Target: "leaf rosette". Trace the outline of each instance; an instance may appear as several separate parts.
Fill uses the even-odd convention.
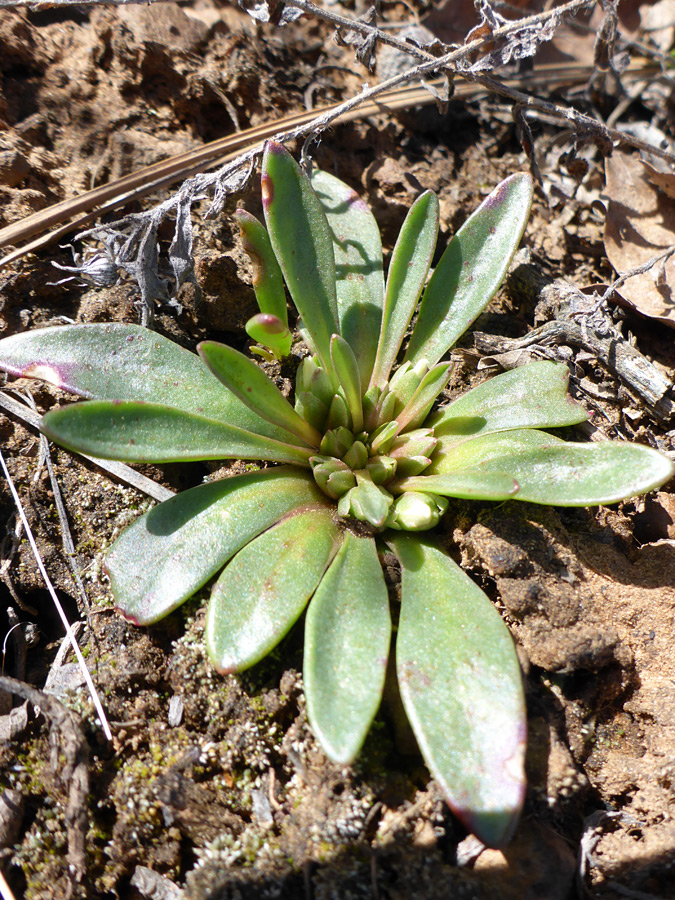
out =
[[[380,560],[384,548],[396,554],[401,568],[401,605],[394,653],[400,695],[422,754],[455,813],[486,845],[503,846],[514,829],[524,796],[525,712],[520,670],[511,635],[492,603],[430,535],[453,498],[582,506],[616,501],[656,488],[674,474],[670,460],[651,448],[629,443],[571,444],[542,430],[582,423],[588,414],[567,395],[567,367],[538,361],[495,377],[448,403],[439,403],[452,373],[446,353],[487,306],[503,279],[528,219],[532,195],[530,176],[515,173],[496,188],[452,238],[430,276],[439,228],[439,203],[431,191],[417,198],[403,224],[384,278],[381,238],[373,214],[349,186],[321,171],[310,180],[280,144],[268,143],[263,159],[262,190],[265,225],[241,209],[235,214],[253,269],[253,285],[260,311],[246,326],[255,352],[269,360],[284,358],[292,350],[286,289],[299,316],[298,327],[309,352],[298,366],[293,404],[248,356],[215,341],[202,342],[195,355],[162,337],[134,325],[80,325],[29,332],[0,340],[0,365],[11,374],[42,378],[85,399],[44,415],[43,432],[64,447],[102,458],[155,463],[233,458],[279,464],[190,489],[148,511],[123,532],[107,554],[106,567],[119,611],[138,626],[157,622],[213,579],[206,624],[207,652],[220,672],[239,672],[261,660],[306,612],[304,678],[310,724],[327,755],[341,764],[357,756],[381,702],[392,639],[390,600]]]

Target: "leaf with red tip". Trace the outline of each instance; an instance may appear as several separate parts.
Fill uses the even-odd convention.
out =
[[[519,243],[529,215],[533,191],[532,179],[528,174],[516,173],[503,181],[483,202],[453,237],[436,267],[423,296],[418,317],[405,358],[414,364],[425,358],[430,366],[437,362],[467,329],[485,308],[501,283]]]
[[[448,556],[424,539],[400,534],[388,539],[402,564],[401,613],[397,638],[396,665],[402,700],[423,756],[453,811],[482,842],[494,848],[506,844],[515,827],[524,798],[525,708],[519,663],[510,633],[489,599]]]
[[[139,326],[119,324],[86,324],[29,331],[0,340],[0,367],[14,375],[41,379],[86,399],[142,401],[169,406],[220,421],[279,440],[286,440],[288,435],[254,413],[220,383],[197,356],[164,337]]]
[[[279,319],[283,326],[288,327],[287,305],[281,270],[276,258],[266,229],[253,215],[242,209],[237,209],[233,217],[240,229],[244,249],[249,256],[253,271],[253,286],[260,311],[264,314],[270,314]]]

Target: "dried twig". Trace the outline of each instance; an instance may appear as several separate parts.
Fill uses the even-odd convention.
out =
[[[527,298],[530,303],[537,301],[541,310],[555,321],[549,321],[520,338],[506,338],[474,331],[475,347],[481,354],[496,358],[495,362],[507,368],[525,361],[516,351],[538,352],[542,355],[551,355],[550,348],[563,344],[578,347],[593,355],[647,405],[655,417],[662,422],[670,421],[675,413],[675,399],[673,393],[673,383],[636,348],[631,345],[612,324],[607,316],[595,327],[590,315],[596,310],[594,299],[584,294],[571,284],[561,279],[546,279],[539,266],[525,263],[516,267],[508,277],[509,292]],[[587,319],[579,323],[574,320],[579,315]]]
[[[68,801],[66,811],[66,823],[68,835],[68,865],[76,881],[80,880],[85,871],[87,819],[87,796],[89,791],[88,746],[81,724],[76,714],[55,698],[23,682],[4,676],[0,676],[0,689],[13,693],[36,705],[50,722],[51,730],[50,735],[52,747],[52,767],[55,772],[59,772],[61,780],[68,785]]]
[[[602,304],[609,300],[616,291],[626,282],[633,277],[647,272],[659,262],[665,263],[675,252],[675,245],[672,245],[659,254],[640,264],[620,274],[607,288],[599,300],[598,305]]]
[[[184,182],[178,192],[150,210],[124,218],[116,223],[96,226],[77,235],[76,240],[98,240],[103,242],[111,259],[111,267],[125,270],[138,280],[143,303],[142,322],[147,325],[151,317],[153,300],[169,298],[166,284],[158,270],[157,242],[156,237],[160,224],[171,214],[175,215],[174,239],[169,250],[169,260],[177,285],[191,279],[193,262],[191,252],[191,203],[212,191],[214,197],[207,215],[215,215],[220,211],[227,195],[242,188],[263,150],[262,144],[258,144],[215,172],[196,175]],[[366,100],[372,100],[407,80],[415,80],[438,71],[438,65],[454,55],[449,53],[445,58],[421,64],[363,91],[354,97],[294,128],[274,134],[274,139],[282,143],[320,134],[341,117],[352,112]],[[536,100],[487,76],[465,72],[463,76],[492,87],[494,92],[518,101],[528,110],[543,109],[548,113],[571,121],[579,128],[610,146],[613,140],[647,148],[644,142],[610,129],[592,119],[573,110]],[[652,152],[675,161],[675,155],[652,148]],[[86,263],[78,270],[88,275]]]
[[[144,493],[159,503],[174,496],[174,492],[160,485],[120,462],[99,459],[82,454],[77,454],[106,472],[117,480]],[[39,414],[0,391],[0,407],[7,413],[19,419],[26,426],[39,431],[41,418]]]
[[[47,573],[29,524],[3,455],[0,450],[0,464],[25,530],[30,546],[43,579],[61,619],[83,673],[104,733],[108,740],[112,740],[112,736],[105,712],[86,664],[65,613]]]

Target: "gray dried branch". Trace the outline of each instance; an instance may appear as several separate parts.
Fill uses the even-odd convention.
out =
[[[0,247],[11,246],[58,226],[46,235],[10,252],[0,260],[0,267],[86,226],[97,217],[212,167],[221,166],[236,159],[239,152],[262,145],[262,141],[282,131],[304,123],[310,123],[319,115],[336,108],[337,104],[285,116],[281,119],[215,140],[198,149],[163,160],[65,201],[61,201],[0,229]],[[435,101],[427,89],[409,85],[385,93],[339,116],[332,124],[429,104]],[[540,66],[535,73],[508,77],[507,83],[522,87],[532,84],[545,84],[550,89],[582,83],[590,76],[588,67],[573,65]],[[105,286],[116,282],[117,274],[114,259],[102,249],[88,249],[80,256],[76,256],[76,265],[62,268],[95,285]],[[455,99],[469,99],[484,91],[482,86],[464,82],[456,86]]]
[[[521,338],[506,338],[474,332],[475,348],[483,355],[488,355],[501,364],[500,356],[527,349],[531,352],[535,348],[550,348],[561,344],[580,348],[592,354],[650,409],[655,418],[661,422],[671,421],[675,413],[674,384],[646,357],[628,342],[605,313],[600,320],[595,317],[599,307],[593,299],[565,280],[547,278],[539,264],[521,263],[508,276],[507,285],[511,294],[537,304],[537,315],[548,320]],[[505,367],[510,367],[508,357],[504,361]]]
[[[176,216],[176,236],[191,226],[190,211],[192,203],[212,191],[214,196],[208,215],[216,215],[226,196],[242,188],[262,153],[263,145],[257,145],[214,173],[196,175],[184,182],[178,192],[154,208],[109,225],[97,226],[77,235],[76,240],[102,240],[117,267],[135,276],[141,290],[143,325],[151,320],[154,300],[169,298],[165,283],[162,279],[158,267],[156,234],[161,223],[172,213]],[[612,141],[640,146],[675,163],[675,155],[649,147],[643,142],[605,126],[596,120],[575,110],[535,99],[486,75],[463,71],[462,77],[483,84],[493,92],[521,104],[525,111],[540,110],[573,123],[580,130],[605,146],[611,146]],[[404,82],[416,80],[444,68],[461,56],[461,51],[453,51],[442,57],[423,63],[363,91],[352,98],[297,127],[274,135],[276,141],[286,143],[297,139],[318,136],[340,117],[351,112],[367,100],[372,100]],[[177,253],[179,243],[175,237],[173,245],[174,253],[170,263],[176,283],[180,285],[192,275],[192,255]]]
[[[306,0],[293,0],[289,5],[280,0],[246,0],[241,4],[255,17],[282,24],[300,11],[332,24],[343,34],[347,31],[393,46],[420,60],[419,64],[376,85],[364,89],[354,97],[292,127],[277,131],[272,137],[283,143],[299,138],[314,138],[339,119],[348,116],[400,85],[443,73],[450,78],[457,75],[511,101],[519,107],[524,125],[526,115],[544,114],[571,124],[578,131],[594,140],[610,153],[612,142],[628,144],[674,162],[675,155],[606,126],[602,123],[573,109],[537,99],[485,73],[513,60],[532,55],[541,41],[549,40],[564,17],[594,5],[595,0],[575,0],[534,16],[508,21],[494,11],[486,0],[480,6],[484,24],[481,36],[440,55],[445,46],[437,42],[430,51],[395,37],[367,22],[351,19],[321,8]],[[211,174],[195,174],[172,196],[152,209],[111,224],[97,226],[80,233],[76,239],[103,242],[108,260],[105,276],[107,280],[123,270],[136,279],[141,291],[142,320],[146,325],[150,321],[155,300],[170,300],[167,284],[170,271],[177,287],[192,278],[191,205],[199,198],[213,194],[210,216],[218,212],[228,194],[243,187],[263,148],[258,143]],[[175,231],[167,266],[161,272],[157,246],[157,233],[160,224],[170,215],[175,216]],[[68,268],[75,273],[91,277],[88,262]],[[476,58],[480,49],[496,43],[498,48]]]
[[[66,823],[68,838],[67,862],[76,882],[80,880],[85,871],[87,820],[87,796],[89,792],[88,745],[81,723],[75,713],[68,709],[57,699],[25,683],[9,677],[0,676],[0,689],[13,693],[36,705],[50,723],[51,762],[53,770],[60,773],[60,778],[68,787],[68,800],[66,808]]]
[[[564,17],[574,15],[583,9],[595,6],[597,0],[573,0],[550,10],[515,20],[507,20],[499,15],[501,24],[495,24],[489,35],[467,41],[461,47],[453,48],[438,42],[437,46],[458,54],[455,59],[469,57],[489,43],[508,38],[514,35],[530,33],[539,27],[546,27],[551,20],[558,22]],[[308,0],[292,0],[292,5],[322,21],[335,25],[337,29],[346,29],[375,39],[380,43],[389,45],[409,54],[421,61],[429,61],[440,55],[431,53],[415,44],[401,39],[371,24],[342,16],[330,10],[318,6]]]

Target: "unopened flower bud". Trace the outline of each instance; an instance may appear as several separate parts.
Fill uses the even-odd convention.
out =
[[[433,433],[433,429],[427,428],[421,428],[409,431],[399,435],[392,443],[390,448],[388,454],[395,458],[401,458],[409,456],[431,457],[438,442]]]
[[[341,426],[325,433],[319,449],[322,455],[334,457],[341,459],[351,447],[354,441],[353,433],[347,428]]]
[[[397,403],[397,396],[390,392],[383,395],[380,405],[378,417],[378,424],[382,424],[387,423],[394,419],[394,413]]]
[[[390,393],[394,394],[396,398],[392,419],[409,403],[422,380],[429,370],[428,361],[424,359],[412,366],[408,363],[400,367],[390,381],[389,386]]]
[[[376,385],[372,385],[366,392],[362,400],[364,419],[367,428],[372,429],[374,425],[376,414],[377,405],[381,395],[381,389]]]
[[[352,424],[349,409],[345,400],[340,394],[334,394],[330,404],[327,422],[327,426],[332,429],[342,426],[348,429]]]
[[[316,482],[322,491],[334,499],[339,499],[356,485],[356,479],[352,471],[341,460],[331,457],[317,456],[311,458],[310,462]]]
[[[389,513],[394,498],[388,491],[376,485],[363,473],[357,473],[358,485],[342,497],[338,504],[338,513],[342,516],[355,518],[368,523],[377,528],[382,527]]]
[[[352,469],[361,469],[365,468],[368,458],[368,452],[366,446],[361,442],[355,440],[351,447],[342,458],[343,462]]]
[[[371,451],[373,454],[378,453],[387,453],[395,438],[399,427],[398,422],[392,421],[384,424],[377,428],[374,432],[371,439]]]
[[[373,482],[377,485],[382,485],[392,480],[397,471],[397,461],[391,457],[385,456],[376,456],[368,461],[366,468]]]
[[[448,498],[420,492],[404,492],[395,502],[386,522],[387,526],[397,530],[416,531],[422,531],[427,530],[437,525],[448,506]]]
[[[399,478],[413,477],[420,474],[425,471],[427,467],[432,463],[429,457],[419,456],[407,456],[398,458],[398,464],[397,473]]]
[[[328,413],[328,407],[323,404],[315,395],[307,391],[296,394],[294,409],[302,418],[320,432],[325,432],[325,425]]]
[[[246,332],[252,339],[273,352],[278,359],[289,355],[292,342],[292,336],[288,327],[275,315],[268,313],[258,313],[247,321],[245,327]]]

